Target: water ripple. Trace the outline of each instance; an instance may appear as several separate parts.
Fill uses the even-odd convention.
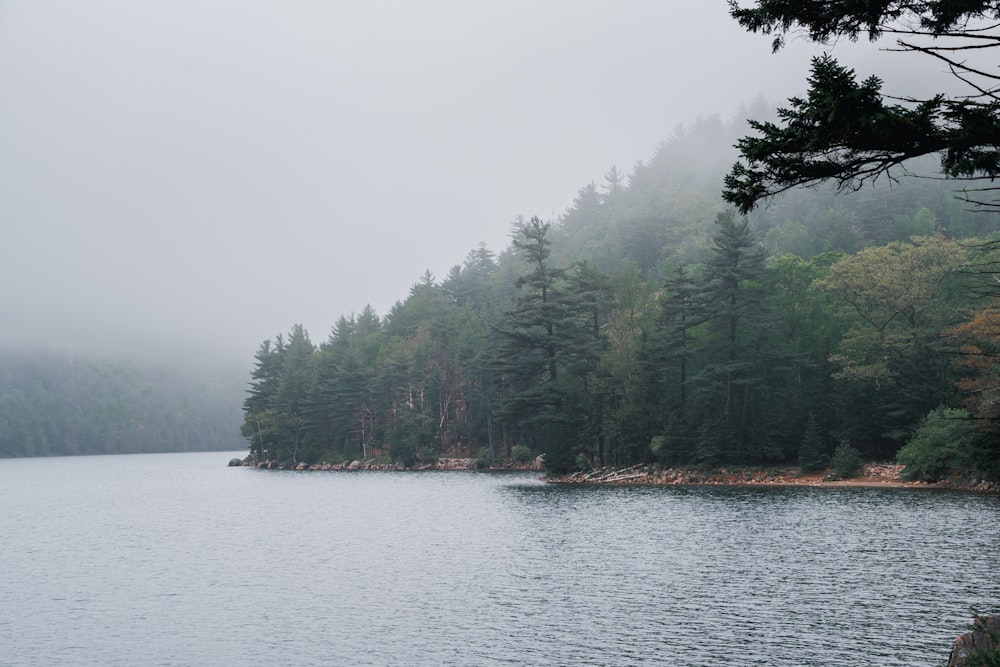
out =
[[[0,462],[0,530],[5,537],[0,595],[0,665],[710,665],[943,665],[952,638],[969,620],[969,609],[1000,606],[1000,498],[909,490],[551,487],[526,476],[453,473],[281,473],[224,468],[225,455],[184,454]]]

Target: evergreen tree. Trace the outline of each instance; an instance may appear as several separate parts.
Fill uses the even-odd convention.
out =
[[[529,448],[543,450],[546,466],[551,472],[560,473],[574,468],[580,449],[580,425],[586,422],[586,392],[581,380],[581,357],[587,353],[578,347],[582,336],[580,310],[574,310],[565,283],[566,270],[550,265],[549,225],[535,217],[519,227],[513,244],[528,271],[517,278],[516,284],[521,293],[513,310],[509,312],[502,325],[497,369],[502,387],[502,416],[524,439]]]
[[[763,391],[765,352],[770,338],[765,315],[765,295],[760,287],[765,271],[766,253],[756,240],[745,217],[737,221],[733,213],[723,213],[717,217],[718,232],[713,239],[712,255],[705,267],[706,274],[700,297],[700,316],[710,328],[703,349],[706,362],[696,379],[704,429],[709,429],[700,440],[720,449],[722,456],[739,460],[747,458],[747,437]]]
[[[268,460],[277,448],[282,436],[275,401],[285,348],[283,336],[279,333],[273,345],[270,340],[265,340],[259,347],[255,354],[255,365],[251,375],[252,380],[244,406],[245,417],[241,430],[242,435],[250,441],[250,451],[255,460]]]
[[[614,392],[611,379],[603,366],[609,347],[606,330],[611,308],[612,287],[607,276],[585,262],[573,266],[566,276],[565,295],[567,314],[567,324],[562,330],[564,340],[561,345],[566,359],[567,370],[573,383],[571,399],[578,409],[577,433],[581,451],[588,460],[599,465],[606,461],[610,412]]]
[[[282,437],[279,443],[278,458],[290,458],[294,464],[299,462],[299,450],[306,440],[306,420],[303,412],[306,402],[306,396],[313,382],[312,371],[312,357],[315,349],[301,323],[292,327],[283,351],[281,367],[272,403],[272,407],[281,418]]]
[[[810,414],[803,431],[798,451],[798,462],[802,473],[806,474],[824,469],[829,462],[824,441],[818,425],[814,415]]]
[[[694,459],[695,439],[688,426],[691,415],[689,402],[690,382],[695,361],[696,330],[704,323],[698,305],[700,285],[687,264],[678,264],[673,273],[665,282],[658,302],[659,312],[645,339],[640,355],[642,362],[640,368],[642,388],[642,396],[637,407],[654,417],[653,428],[656,434],[651,439],[652,454],[663,463],[677,464],[690,462]]]
[[[674,406],[681,414],[685,410],[688,388],[688,366],[692,342],[692,329],[700,324],[696,300],[699,295],[698,286],[687,265],[679,264],[671,278],[666,281],[660,326],[663,334],[660,340],[666,341],[657,359],[665,364],[675,365],[677,370],[676,393],[676,402]]]
[[[252,453],[257,460],[273,459],[298,461],[299,449],[306,440],[307,420],[303,411],[306,405],[306,396],[312,384],[312,358],[314,347],[302,326],[297,323],[292,329],[287,341],[279,334],[274,345],[267,341],[261,344],[255,356],[255,367],[252,373],[253,380],[244,405],[245,416],[241,433],[250,440]]]

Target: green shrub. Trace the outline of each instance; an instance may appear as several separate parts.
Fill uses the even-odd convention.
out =
[[[976,435],[968,414],[965,410],[939,408],[930,413],[923,419],[910,440],[896,455],[897,462],[905,466],[902,474],[905,479],[935,482],[944,477],[950,468],[966,465],[967,453]]]
[[[511,457],[515,462],[524,464],[530,462],[534,457],[532,451],[526,446],[522,444],[517,444],[511,448]]]
[[[476,458],[477,467],[489,468],[493,463],[494,458],[491,450],[487,447],[483,447],[479,449]]]
[[[835,479],[849,479],[855,477],[860,473],[863,463],[860,452],[846,441],[842,441],[835,450],[831,460],[831,477]]]

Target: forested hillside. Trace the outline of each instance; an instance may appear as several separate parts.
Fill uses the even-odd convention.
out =
[[[239,379],[148,366],[128,362],[50,352],[1,351],[0,356],[0,457],[240,449]]]
[[[549,471],[562,472],[591,465],[651,462],[706,465],[799,463],[820,467],[839,448],[852,448],[868,459],[891,459],[909,441],[911,455],[996,475],[994,357],[997,340],[993,240],[1000,214],[969,212],[953,199],[948,184],[931,178],[882,183],[849,195],[817,190],[793,191],[746,219],[727,210],[718,194],[745,125],[708,118],[678,131],[626,175],[613,167],[601,182],[585,185],[559,220],[517,219],[511,227],[511,246],[496,253],[481,245],[440,279],[428,273],[383,317],[371,310],[341,316],[318,346],[300,325],[262,344],[257,353],[242,431],[257,458],[295,462],[383,456],[409,464],[446,455],[524,458],[542,452]],[[920,444],[944,413],[956,424],[965,445],[942,452],[935,442]],[[941,467],[930,464],[914,469],[930,476]]]

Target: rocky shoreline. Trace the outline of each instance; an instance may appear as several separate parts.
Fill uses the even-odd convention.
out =
[[[512,463],[496,464],[488,466],[479,465],[475,458],[441,458],[434,462],[407,467],[402,462],[390,463],[381,462],[375,459],[345,461],[341,463],[322,462],[314,464],[301,463],[296,464],[269,460],[255,461],[249,456],[243,459],[234,458],[229,461],[229,466],[234,467],[239,466],[273,470],[322,471],[353,471],[366,470],[399,471],[461,470],[474,471],[541,471],[541,461],[537,459],[529,464]]]
[[[546,479],[552,483],[565,484],[598,484],[663,486],[674,485],[703,486],[707,485],[730,486],[791,486],[836,487],[913,488],[945,489],[1000,493],[1000,484],[992,481],[955,477],[933,483],[906,480],[901,477],[903,465],[870,463],[864,465],[860,475],[846,479],[835,479],[824,473],[801,474],[799,469],[794,467],[768,468],[736,468],[726,467],[711,471],[683,468],[666,468],[649,465],[638,465],[623,469],[603,468]]]
[[[604,467],[562,476],[540,478],[554,484],[681,486],[789,486],[947,489],[1000,494],[1000,483],[973,478],[953,477],[933,483],[906,480],[901,477],[903,465],[870,463],[865,465],[858,476],[846,479],[834,479],[823,473],[801,474],[797,467],[761,468],[725,467],[710,471],[688,468],[667,468],[646,463],[625,468]],[[384,463],[374,459],[346,461],[340,463],[294,464],[275,461],[254,461],[251,457],[230,459],[229,465],[274,470],[323,471],[357,471],[361,470],[410,471],[448,470],[453,471],[542,471],[542,463],[540,459],[524,464],[510,462],[485,466],[479,465],[475,458],[442,458],[435,462],[408,467],[400,463]]]

